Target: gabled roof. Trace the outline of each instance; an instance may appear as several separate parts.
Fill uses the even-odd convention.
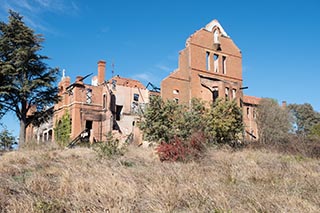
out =
[[[109,83],[112,83],[112,80],[115,80],[116,81],[116,85],[118,85],[122,86],[135,88],[146,89],[145,87],[140,81],[132,79],[120,77],[121,76],[116,76],[114,77],[109,80]]]
[[[242,101],[245,103],[255,105],[259,105],[259,103],[261,100],[261,98],[252,96],[248,96],[244,95]]]
[[[222,35],[226,37],[230,38],[225,31],[218,21],[219,20],[214,19],[214,20],[210,22],[210,23],[206,25],[205,29],[208,31],[212,32],[212,31],[214,27],[218,27],[219,28]]]

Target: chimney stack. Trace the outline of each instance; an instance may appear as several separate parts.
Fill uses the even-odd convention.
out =
[[[282,101],[282,107],[284,110],[287,106],[287,102],[286,101]]]
[[[105,78],[105,72],[106,66],[106,62],[102,60],[101,60],[99,61],[98,62],[98,85],[102,84],[103,82],[104,84]]]

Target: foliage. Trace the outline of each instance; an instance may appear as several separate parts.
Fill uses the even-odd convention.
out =
[[[42,36],[38,35],[23,22],[23,17],[17,13],[10,10],[8,23],[0,22],[0,90],[0,109],[2,112],[13,111],[16,115],[20,122],[20,129],[19,142],[21,146],[25,141],[25,131],[28,125],[33,124],[37,126],[42,119],[48,118],[48,114],[43,112],[46,107],[58,101],[57,88],[55,83],[59,69],[50,69],[44,61],[49,58],[38,53],[42,48],[41,44],[44,40]],[[35,106],[36,110],[33,109]]]
[[[238,139],[243,130],[242,116],[242,112],[241,110],[234,101],[229,101],[217,100],[209,109],[205,107],[205,103],[197,99],[192,99],[190,106],[184,105],[180,105],[173,101],[164,102],[160,97],[152,97],[150,103],[145,112],[144,116],[140,125],[140,129],[144,131],[145,140],[153,141],[171,143],[172,139],[176,137],[186,140],[195,132],[203,132],[206,137],[206,139],[212,142],[225,143],[231,144]]]
[[[70,140],[71,128],[71,122],[70,115],[68,111],[65,111],[64,115],[62,117],[59,121],[56,121],[54,129],[55,140],[60,146],[64,147],[68,144]]]
[[[17,144],[16,141],[15,137],[5,128],[0,132],[0,149],[5,150],[9,150],[13,149],[13,146]]]
[[[303,103],[305,104],[292,104],[288,105],[288,107],[293,115],[295,120],[296,129],[296,133],[301,136],[306,136],[310,134],[312,130],[315,125],[320,124],[320,114],[313,109],[312,105],[308,103]],[[314,128],[313,132],[313,134],[315,130]]]
[[[107,135],[106,141],[104,142],[98,142],[95,144],[94,145],[94,149],[97,153],[99,158],[103,158],[107,157],[109,158],[115,156],[122,156],[124,153],[124,148],[120,148],[119,145],[119,140],[114,138],[111,131]]]
[[[286,108],[281,108],[275,100],[267,98],[263,98],[260,102],[257,111],[257,122],[259,138],[260,142],[265,143],[272,143],[285,141],[288,137],[288,134],[292,127],[292,118],[289,112]]]
[[[173,138],[175,134],[174,128],[174,123],[176,120],[177,113],[179,110],[179,105],[172,101],[165,102],[158,96],[150,96],[150,102],[143,115],[143,120],[139,124],[140,129],[144,131],[144,136],[146,140],[153,141],[165,141],[167,142]]]
[[[162,142],[158,145],[156,149],[156,153],[157,153],[161,162],[166,161],[174,162],[178,161],[182,161],[184,162],[190,160],[198,159],[202,156],[206,146],[205,145],[205,141],[206,141],[205,137],[203,133],[197,132],[198,133],[193,133],[191,137],[186,140],[187,139],[182,139],[177,137],[173,138],[169,143],[163,142]]]
[[[218,99],[210,109],[208,117],[208,124],[206,132],[208,132],[210,137],[214,142],[221,143],[226,143],[231,145],[235,143],[240,138],[244,128],[242,118],[242,111],[240,107],[238,107],[236,102],[232,101],[225,101]]]
[[[316,139],[320,139],[320,123],[317,124],[312,126],[311,131],[310,129],[309,137],[312,138]]]

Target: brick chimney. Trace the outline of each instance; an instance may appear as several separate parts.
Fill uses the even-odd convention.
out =
[[[98,85],[102,84],[103,82],[104,84],[105,78],[105,72],[106,66],[106,62],[102,60],[101,60],[99,61],[98,62]]]
[[[282,101],[282,107],[284,110],[287,106],[287,102],[286,101]]]

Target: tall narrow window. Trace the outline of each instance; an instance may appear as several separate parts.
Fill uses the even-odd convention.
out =
[[[225,96],[226,100],[229,100],[229,88],[227,86],[225,89]]]
[[[226,74],[226,70],[227,72],[226,67],[226,56],[222,56],[222,73],[225,74]]]
[[[235,99],[236,99],[236,89],[232,89],[232,98]]]
[[[215,88],[213,88],[213,93],[212,91],[213,95],[212,93],[213,97],[213,102],[214,102],[218,99],[219,95],[219,92],[217,87]]]
[[[210,52],[206,52],[206,70],[210,70]]]
[[[106,94],[103,94],[103,109],[107,108],[106,107]]]
[[[218,73],[219,71],[219,55],[215,54],[214,54],[213,58],[214,60],[214,72]]]
[[[247,117],[249,117],[250,113],[250,109],[251,108],[247,107]]]
[[[218,30],[215,30],[214,33],[214,42],[215,44],[219,44],[220,43],[219,38],[219,34]]]
[[[89,104],[93,103],[92,102],[92,89],[88,88],[86,91],[86,102]]]

